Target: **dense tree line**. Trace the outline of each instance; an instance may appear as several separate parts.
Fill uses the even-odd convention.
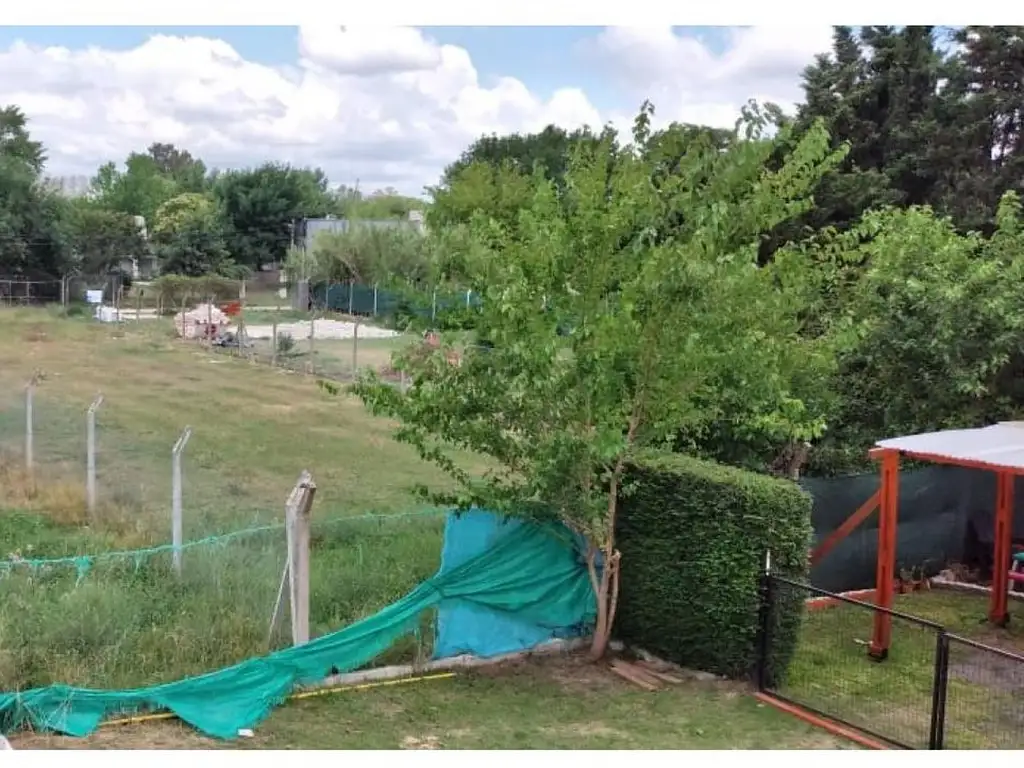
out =
[[[677,123],[649,134],[641,131],[629,152],[643,154],[654,186],[672,191],[686,172],[690,198],[674,197],[659,210],[655,201],[622,239],[624,259],[641,232],[653,246],[692,242],[695,233],[718,222],[726,251],[755,247],[762,268],[780,259],[801,265],[793,279],[804,290],[799,335],[815,346],[783,378],[786,405],[770,416],[750,398],[750,379],[743,366],[708,390],[700,422],[681,426],[674,439],[680,449],[743,466],[829,473],[866,468],[866,449],[877,439],[896,434],[988,423],[1024,415],[1024,305],[1015,286],[1024,262],[1024,230],[1019,209],[1024,176],[1021,130],[1024,119],[1024,27],[965,27],[949,34],[932,27],[835,27],[833,50],[814,61],[803,74],[804,101],[792,116],[771,105],[749,106],[736,133]],[[481,138],[445,171],[427,215],[430,222],[475,232],[475,248],[492,238],[516,242],[524,225],[522,211],[533,206],[539,183],[562,190],[567,166],[589,155],[603,137],[611,169],[621,151],[614,138],[585,131],[572,134],[553,127],[538,134]],[[778,172],[797,146],[813,135],[825,138],[836,162],[815,168],[790,165],[794,178],[815,174],[808,198],[771,220],[766,209],[758,238],[730,215],[742,185],[720,173],[740,146],[763,148],[761,173]],[[457,281],[473,274],[455,248],[448,253],[445,276]],[[815,427],[801,434],[778,429],[778,417],[802,417]],[[479,229],[480,220],[490,221],[496,230]],[[809,453],[800,446],[807,439],[814,443]],[[747,184],[764,184],[755,174]]]
[[[121,165],[109,161],[98,169],[85,196],[62,197],[44,176],[45,148],[31,138],[27,118],[16,105],[0,109],[0,275],[51,278],[64,275],[103,275],[117,270],[126,256],[156,255],[161,272],[198,276],[209,273],[235,275],[286,260],[296,222],[307,217],[333,216],[354,219],[401,219],[423,203],[389,189],[366,195],[353,188],[332,189],[323,171],[270,163],[253,168],[211,173],[202,160],[171,144],[154,143],[144,152],[132,152]]]
[[[534,331],[570,338],[582,312],[613,305],[631,291],[647,291],[622,316],[646,328],[655,298],[664,313],[670,299],[712,312],[729,301],[750,301],[751,312],[682,318],[693,330],[679,329],[680,344],[718,332],[743,341],[706,359],[709,373],[686,394],[690,412],[668,424],[676,448],[743,466],[826,473],[861,468],[870,442],[888,435],[1018,418],[1024,414],[1024,305],[1015,283],[1024,266],[1021,131],[1024,114],[1024,27],[967,27],[946,35],[933,27],[836,27],[833,48],[804,71],[804,101],[792,116],[771,105],[748,104],[735,131],[678,123],[653,131],[650,107],[641,111],[629,139],[607,129],[569,132],[551,125],[537,134],[481,137],[447,168],[430,195],[427,238],[367,229],[323,237],[301,258],[290,250],[293,220],[305,216],[402,218],[416,202],[388,191],[366,197],[353,188],[331,189],[323,172],[274,164],[216,174],[183,149],[161,143],[98,170],[89,197],[67,201],[41,183],[46,149],[32,140],[16,107],[0,111],[0,272],[54,274],[103,271],[125,254],[152,247],[166,272],[227,275],[289,258],[293,268],[314,279],[385,282],[396,277],[430,287],[452,286],[494,298],[493,283],[506,283],[502,303],[520,294],[547,313]],[[588,273],[608,267],[587,306],[563,284],[545,284],[561,271]],[[672,297],[621,265],[642,257],[676,289]],[[779,295],[726,269],[749,262],[761,268]],[[502,327],[480,328],[489,349],[501,346]],[[133,216],[146,217],[149,243],[142,243]],[[770,380],[762,379],[766,350],[775,356]],[[625,365],[625,350],[594,358]],[[728,279],[711,298],[704,283]],[[599,244],[587,265],[572,261]]]

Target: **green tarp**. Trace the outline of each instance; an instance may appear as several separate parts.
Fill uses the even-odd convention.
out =
[[[446,600],[458,600],[507,613],[531,621],[559,626],[592,623],[595,600],[589,578],[572,536],[562,527],[525,525],[512,528],[486,552],[421,584],[405,597],[371,617],[302,645],[249,660],[225,669],[171,683],[130,690],[100,691],[57,685],[16,693],[0,694],[0,725],[5,733],[24,726],[76,736],[88,736],[105,718],[142,711],[168,710],[206,735],[223,739],[236,738],[240,729],[251,728],[262,720],[298,686],[319,682],[333,670],[344,673],[366,665],[402,636],[416,629],[422,612]]]

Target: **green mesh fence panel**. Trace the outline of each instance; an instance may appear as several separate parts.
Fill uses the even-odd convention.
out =
[[[505,612],[527,621],[562,626],[591,623],[595,596],[573,537],[562,527],[523,525],[510,530],[484,553],[447,572],[439,573],[375,614],[303,645],[252,658],[213,672],[158,685],[118,690],[98,690],[59,684],[0,695],[0,724],[5,732],[25,726],[77,736],[89,735],[107,717],[166,709],[209,736],[228,740],[258,723],[297,686],[317,683],[331,673],[354,670],[376,659],[404,636],[417,632],[424,613],[448,599]],[[89,565],[72,559],[71,564],[87,573]]]
[[[312,293],[314,303],[331,311],[361,315],[385,317],[395,314],[400,310],[409,314],[424,317],[462,311],[480,306],[483,300],[476,292],[437,293],[435,297],[428,297],[415,300],[397,291],[379,288],[374,302],[374,286],[355,283],[333,283],[313,286]]]

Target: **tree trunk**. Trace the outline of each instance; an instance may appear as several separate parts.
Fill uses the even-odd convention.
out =
[[[587,564],[597,603],[597,613],[592,643],[589,656],[592,661],[599,661],[605,656],[610,642],[617,607],[619,591],[619,574],[620,554],[615,547],[615,528],[617,508],[617,494],[619,478],[622,468],[620,464],[613,473],[609,491],[607,527],[605,533],[604,560],[599,579],[596,562],[597,550],[594,546],[588,547]]]

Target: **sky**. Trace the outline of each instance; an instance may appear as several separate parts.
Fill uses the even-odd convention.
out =
[[[675,120],[730,127],[746,100],[773,101],[788,109],[801,99],[800,78],[803,69],[831,47],[831,27],[823,25],[803,27],[346,27],[326,25],[299,27],[0,27],[0,105],[17,104],[28,114],[32,136],[47,145],[49,175],[92,175],[102,162],[118,161],[156,141],[175,143],[216,168],[243,167],[273,161],[323,168],[333,182],[370,190],[390,187],[415,196],[439,179],[442,170],[481,134],[536,131],[553,122],[568,129],[611,123],[626,132],[645,98],[656,106],[656,125]]]

